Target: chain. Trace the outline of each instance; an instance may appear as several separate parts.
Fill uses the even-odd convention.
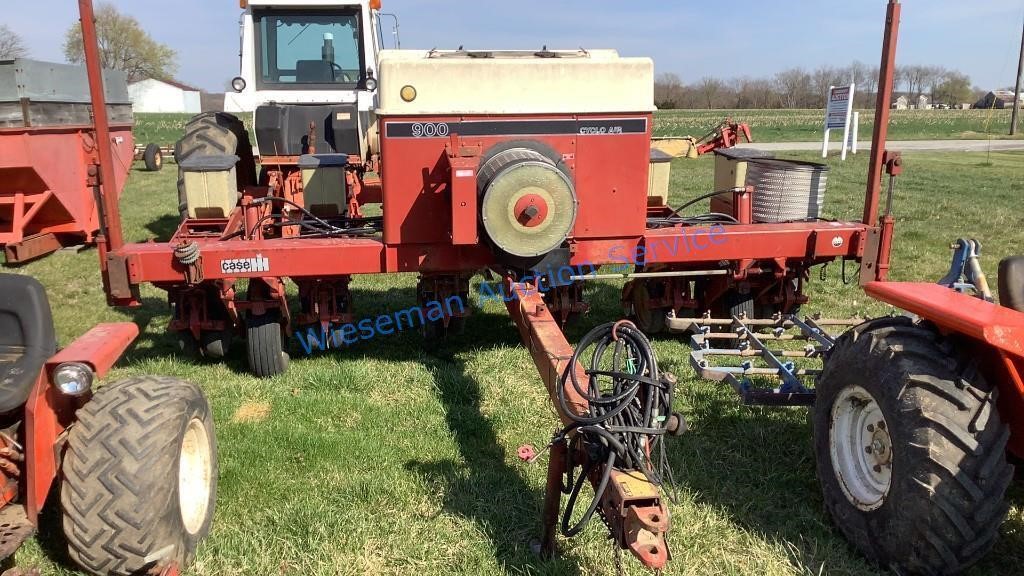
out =
[[[614,562],[617,576],[624,576],[624,572],[621,555],[621,550],[617,544],[613,540],[614,558]]]

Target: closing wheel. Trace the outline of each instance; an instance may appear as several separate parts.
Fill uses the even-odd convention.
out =
[[[217,458],[213,419],[208,403],[198,386],[175,378],[139,377],[104,386],[78,412],[78,422],[71,428],[64,460],[61,493],[64,527],[70,558],[90,573],[104,576],[138,574],[172,561],[184,566],[192,560],[198,543],[208,534],[213,517],[217,482]]]
[[[147,171],[154,172],[160,171],[163,166],[163,156],[161,148],[156,144],[148,144],[144,150],[143,159]]]
[[[812,416],[817,470],[826,506],[838,527],[865,556],[882,565],[913,574],[949,574],[970,566],[992,546],[1008,508],[1004,497],[1013,472],[1004,455],[1009,434],[996,409],[997,389],[986,382],[972,361],[926,324],[902,317],[879,319],[860,325],[840,337],[826,359]]]
[[[650,302],[651,298],[661,298],[664,294],[664,284],[656,282],[652,283],[646,280],[634,280],[630,293],[630,301],[632,309],[632,318],[637,327],[646,334],[653,335],[662,332],[665,328],[668,309],[664,308],[652,308]]]
[[[262,378],[275,376],[284,373],[287,369],[289,358],[282,346],[281,326],[278,313],[268,313],[260,316],[251,316],[246,320],[247,334],[247,347],[249,368],[255,376]]]

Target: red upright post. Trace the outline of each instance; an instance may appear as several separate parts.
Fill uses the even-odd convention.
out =
[[[100,194],[99,203],[102,217],[101,228],[101,237],[96,240],[100,246],[101,266],[106,269],[105,254],[110,251],[119,249],[124,245],[119,214],[118,196],[106,187],[115,187],[115,174],[111,150],[111,140],[103,79],[103,71],[99,53],[94,13],[92,0],[79,0],[83,45],[93,110],[93,125],[96,137],[99,171],[98,177]]]
[[[900,0],[890,0],[888,5],[883,48],[880,67],[875,119],[863,221],[866,225],[875,226],[878,222],[878,210],[882,186],[881,181],[884,165],[884,157],[890,113],[892,92],[894,87],[895,64],[901,9]]]

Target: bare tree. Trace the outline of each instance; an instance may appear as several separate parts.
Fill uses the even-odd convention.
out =
[[[658,75],[655,81],[654,90],[655,103],[658,108],[665,109],[671,109],[680,107],[683,99],[681,94],[683,87],[682,79],[675,73],[663,73]]]
[[[724,83],[719,79],[705,75],[698,84],[698,88],[707,109],[711,109],[715,108],[715,103],[718,97],[725,87]]]
[[[924,86],[930,74],[928,67],[919,65],[910,65],[902,68],[904,84],[908,95],[915,102],[924,93]]]
[[[812,81],[810,75],[800,68],[793,68],[776,74],[775,80],[782,106],[786,108],[800,108],[809,106],[813,96]]]
[[[842,70],[838,70],[828,66],[819,66],[811,75],[814,107],[824,108],[827,100],[829,87],[846,83]]]
[[[941,66],[924,66],[923,90],[926,90],[930,98],[934,101],[937,88],[944,83],[951,75],[950,71]],[[969,87],[969,79],[968,84]]]
[[[21,37],[7,26],[0,24],[0,60],[7,60],[21,58],[28,56],[28,50]]]
[[[101,61],[104,67],[121,70],[127,74],[129,83],[148,78],[168,79],[172,77],[177,70],[177,54],[173,49],[157,42],[146,32],[135,18],[122,14],[111,4],[101,3],[96,10],[96,22]],[[66,34],[64,49],[65,56],[69,62],[78,63],[84,61],[84,54],[80,22],[76,23]]]

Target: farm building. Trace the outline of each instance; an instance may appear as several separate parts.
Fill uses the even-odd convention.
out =
[[[185,113],[198,114],[201,110],[201,90],[170,80],[146,79],[129,85],[129,94],[135,112],[150,113]]]
[[[909,100],[905,95],[901,95],[893,102],[892,107],[898,110],[905,110],[909,108]]]
[[[974,108],[981,109],[1002,109],[1011,107],[1014,100],[1014,92],[1007,90],[996,90],[988,93],[974,104]],[[1024,106],[1024,99],[1018,102],[1018,106]]]

